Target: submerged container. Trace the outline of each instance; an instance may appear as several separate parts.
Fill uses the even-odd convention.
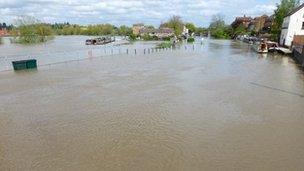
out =
[[[15,61],[12,62],[14,70],[22,70],[29,69],[33,69],[37,68],[37,60],[35,59],[31,59],[27,60]]]

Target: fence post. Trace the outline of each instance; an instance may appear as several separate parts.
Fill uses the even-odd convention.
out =
[[[129,50],[127,48],[126,50],[127,54],[129,54]]]
[[[134,48],[135,56],[137,53],[136,48],[135,50]]]
[[[146,53],[146,49],[144,49],[144,55]]]

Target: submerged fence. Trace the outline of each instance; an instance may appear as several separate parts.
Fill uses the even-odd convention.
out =
[[[12,65],[12,61],[24,60],[29,59],[36,59],[38,66],[50,65],[72,61],[76,61],[88,59],[93,58],[110,56],[117,55],[146,55],[155,53],[168,52],[176,50],[190,51],[198,49],[202,44],[187,44],[174,47],[163,48],[151,47],[139,47],[125,46],[127,47],[122,46],[104,47],[78,50],[74,51],[66,51],[42,52],[26,54],[20,55],[21,54],[16,55],[12,55],[0,56],[0,71],[7,71],[13,69]]]

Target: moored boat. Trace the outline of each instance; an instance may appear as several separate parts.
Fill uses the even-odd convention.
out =
[[[279,47],[278,43],[270,41],[268,41],[266,42],[268,49],[268,51],[271,52],[278,52]]]
[[[261,43],[257,43],[253,45],[254,50],[258,52],[259,53],[268,53],[268,47],[266,42],[259,42]]]
[[[115,41],[115,37],[113,40],[111,37],[99,37],[101,38],[87,39],[85,44],[88,45],[102,45],[114,42]]]

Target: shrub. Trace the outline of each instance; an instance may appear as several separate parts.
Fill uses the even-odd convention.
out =
[[[151,36],[148,34],[146,34],[142,36],[142,38],[144,41],[148,41],[157,40],[159,39],[155,36]]]
[[[135,36],[132,32],[130,35],[128,35],[129,40],[131,41],[135,41],[137,37],[136,38],[136,34]]]
[[[11,32],[14,37],[12,41],[13,42],[15,43],[26,44],[40,43],[45,42],[53,38],[53,32],[50,26],[45,24],[34,24],[30,25],[24,25],[20,26]]]
[[[169,42],[171,41],[166,41],[164,42],[163,42],[156,47],[161,48],[169,48],[173,46],[173,43]]]
[[[188,43],[192,43],[195,42],[195,39],[192,37],[188,38],[187,41]]]

